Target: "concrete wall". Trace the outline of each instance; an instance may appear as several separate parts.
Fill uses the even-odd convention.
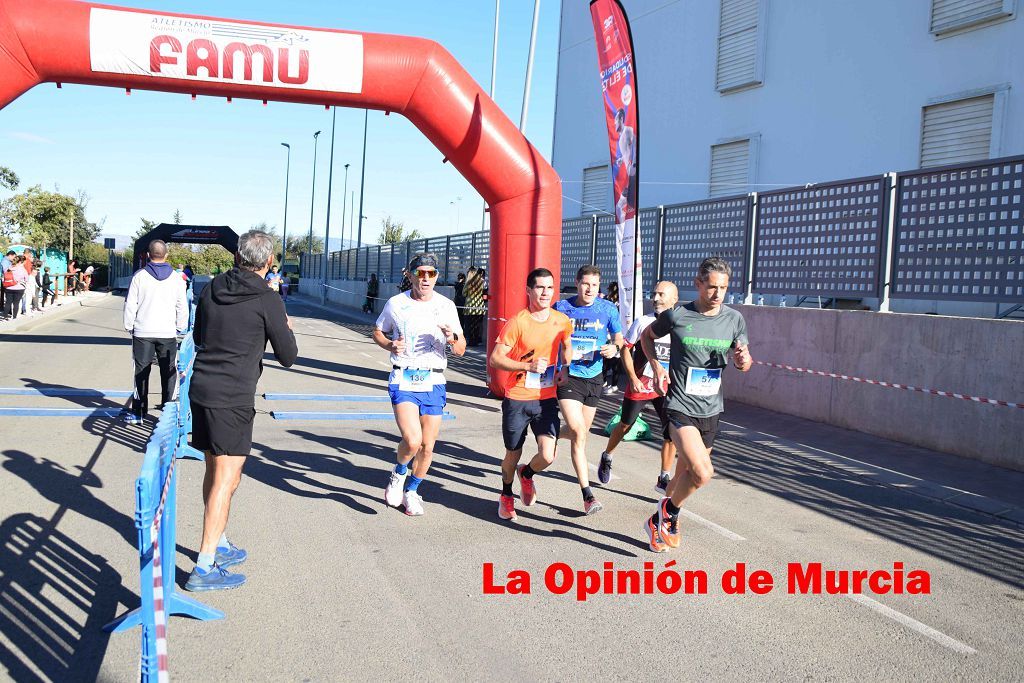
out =
[[[666,2],[662,0],[624,0],[634,39],[640,118],[641,169],[640,206],[646,207],[707,198],[711,146],[727,138],[760,134],[759,151],[752,173],[753,188],[737,188],[737,193],[913,169],[919,167],[922,109],[933,99],[1007,84],[1006,106],[994,131],[993,157],[1024,153],[1024,20],[1018,15],[973,30],[937,38],[929,32],[929,0],[838,2],[803,0],[765,0],[764,84],[724,95],[714,89],[720,2]],[[564,182],[563,216],[580,216],[583,168],[610,163],[592,23],[584,2],[562,2],[552,163]],[[603,209],[611,208],[610,188]]]
[[[788,365],[1020,403],[1024,402],[1024,322],[919,315],[747,306],[734,306],[746,317],[754,359]],[[840,380],[755,365],[747,374],[730,369],[725,380],[725,397],[765,408],[1024,471],[1024,410]]]

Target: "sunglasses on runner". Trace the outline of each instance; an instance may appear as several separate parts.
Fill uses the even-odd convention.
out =
[[[414,275],[418,278],[434,278],[438,276],[438,271],[434,270],[429,270],[421,268],[414,271]]]

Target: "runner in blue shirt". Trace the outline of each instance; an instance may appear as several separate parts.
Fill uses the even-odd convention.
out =
[[[585,513],[592,516],[604,507],[595,497],[590,487],[588,464],[585,451],[587,435],[590,430],[603,389],[603,358],[613,358],[623,346],[622,328],[617,307],[607,300],[598,298],[601,274],[599,268],[593,265],[585,265],[579,269],[576,278],[577,293],[574,297],[556,302],[555,309],[572,319],[574,329],[571,341],[573,348],[568,381],[558,388],[557,395],[565,426],[559,436],[571,440],[572,461],[582,491]]]

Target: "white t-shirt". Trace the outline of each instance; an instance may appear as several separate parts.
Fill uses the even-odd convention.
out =
[[[376,321],[376,327],[392,340],[402,336],[405,342],[405,352],[400,355],[391,354],[391,364],[404,368],[420,368],[443,369],[447,366],[446,339],[439,325],[446,324],[461,338],[464,334],[460,324],[455,304],[448,298],[435,292],[429,301],[416,301],[411,298],[411,292],[404,292],[390,298]],[[443,383],[443,375],[435,373],[434,383]]]

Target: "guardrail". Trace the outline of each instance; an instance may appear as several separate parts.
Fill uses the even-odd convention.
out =
[[[196,348],[190,331],[180,345],[178,356],[179,390],[177,400],[166,404],[155,429],[147,445],[140,474],[135,483],[135,524],[137,528],[140,566],[140,606],[123,615],[104,627],[106,632],[122,632],[137,626],[142,626],[140,679],[145,682],[168,680],[167,649],[167,616],[180,615],[202,620],[221,619],[225,614],[178,592],[175,585],[176,529],[176,499],[177,461],[184,458],[203,460],[203,454],[186,444],[192,423],[189,393]]]

